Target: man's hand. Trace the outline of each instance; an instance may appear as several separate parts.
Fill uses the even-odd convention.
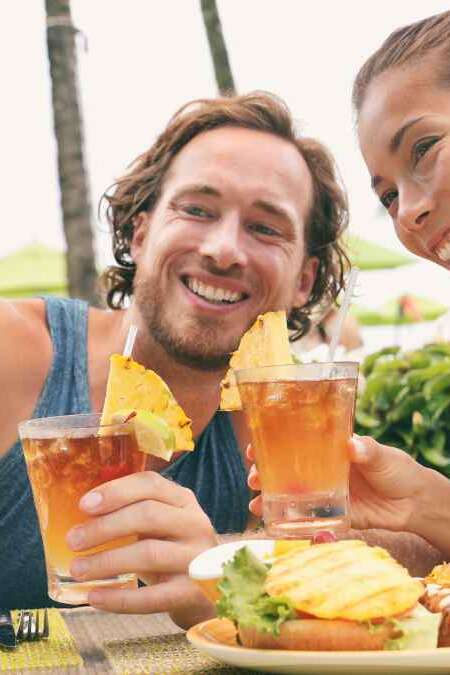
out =
[[[398,531],[415,531],[410,529],[419,498],[425,488],[425,469],[406,453],[398,449],[380,444],[368,437],[354,436],[350,443],[351,468],[350,473],[350,499],[352,527],[357,529],[382,528]],[[250,487],[255,490],[261,489],[256,467],[252,466],[248,481]],[[261,497],[257,496],[250,504],[250,510],[256,515],[261,515]],[[249,448],[246,454],[250,460],[254,459],[253,451]]]
[[[192,492],[150,470],[108,482],[83,496],[79,507],[94,518],[90,521],[74,528],[68,534],[69,545],[75,551],[82,551],[117,538],[137,534],[139,538],[137,542],[117,549],[106,551],[75,559],[72,564],[71,572],[75,578],[81,581],[107,578],[118,574],[135,573],[149,586],[131,590],[97,589],[89,593],[89,604],[106,611],[132,613],[170,612],[179,625],[187,625],[212,615],[212,608],[186,574],[191,560],[201,552],[217,544],[217,538],[209,519],[201,508]]]

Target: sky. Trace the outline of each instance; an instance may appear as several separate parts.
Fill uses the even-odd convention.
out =
[[[448,0],[365,0],[217,0],[236,86],[241,93],[261,88],[275,93],[287,101],[302,132],[325,142],[335,156],[350,198],[352,232],[394,249],[401,250],[388,218],[381,215],[357,146],[350,100],[352,81],[359,67],[395,27],[448,9]],[[153,140],[164,127],[171,115],[188,100],[216,95],[216,86],[198,0],[71,0],[73,20],[79,31],[77,41],[80,94],[85,130],[85,150],[99,263],[102,267],[110,258],[107,224],[96,216],[100,195]],[[2,123],[0,127],[0,146],[2,153],[2,232],[0,257],[31,242],[40,241],[55,248],[64,249],[58,189],[46,41],[44,0],[27,0],[25,17],[24,3],[0,2],[0,45],[2,101]],[[404,289],[450,303],[450,274],[425,261],[390,276],[386,273],[367,274],[360,293],[365,304],[384,301],[387,294]]]

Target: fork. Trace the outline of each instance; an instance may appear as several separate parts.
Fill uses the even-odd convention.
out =
[[[43,622],[40,612],[22,611],[20,615],[20,620],[16,636],[18,641],[35,641],[49,637],[49,630],[48,611],[46,608],[44,611]]]

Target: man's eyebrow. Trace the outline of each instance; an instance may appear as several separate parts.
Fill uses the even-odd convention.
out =
[[[221,197],[221,193],[215,188],[207,184],[201,183],[195,183],[183,187],[175,193],[174,198],[179,198],[187,194],[201,194],[210,196]]]
[[[392,137],[389,143],[389,150],[391,154],[395,154],[400,147],[404,137],[405,133],[413,126],[422,120],[426,116],[419,116],[419,117],[411,119],[398,129]],[[377,186],[383,179],[380,175],[374,175],[371,180],[371,186],[374,191]]]
[[[286,220],[292,223],[292,218],[288,211],[282,207],[271,202],[264,200],[258,200],[253,203],[253,206],[260,209],[265,211],[269,214],[284,218]]]

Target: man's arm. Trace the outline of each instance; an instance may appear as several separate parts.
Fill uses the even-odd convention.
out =
[[[441,551],[446,561],[450,561],[450,480],[435,470],[422,467],[424,488],[417,499],[416,508],[412,511],[408,530],[416,532]]]
[[[442,552],[435,548],[420,536],[409,532],[394,532],[382,529],[370,529],[366,530],[351,530],[344,538],[349,539],[353,538],[362,540],[371,545],[378,545],[388,550],[393,557],[406,568],[412,576],[417,576],[422,577],[427,575],[434,566],[444,561],[444,556]]]

